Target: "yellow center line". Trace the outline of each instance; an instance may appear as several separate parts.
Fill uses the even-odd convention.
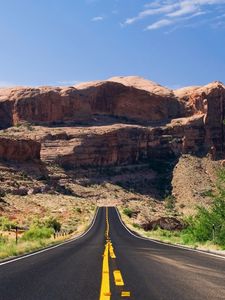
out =
[[[105,234],[106,242],[103,256],[102,271],[102,277],[100,295],[99,300],[111,300],[110,284],[109,263],[109,257],[112,259],[116,259],[116,257],[112,243],[110,240],[110,229],[109,222],[108,207],[106,207],[106,229]],[[116,286],[124,286],[124,282],[120,270],[115,270],[113,271],[114,281]],[[121,293],[121,297],[130,297],[130,292],[128,291],[122,291]]]
[[[106,243],[104,252],[103,257],[102,277],[100,296],[99,300],[110,300],[111,296],[110,287],[109,266],[109,260],[108,256],[109,252],[109,245],[110,244]]]
[[[111,296],[110,288],[110,284],[109,265],[109,246],[110,248],[109,239],[109,228],[108,213],[108,209],[106,206],[106,230],[105,234],[106,240],[105,248],[103,256],[102,273],[102,278],[100,294],[99,300],[110,300]]]

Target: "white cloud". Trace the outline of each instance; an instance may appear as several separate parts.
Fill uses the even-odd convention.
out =
[[[205,12],[198,12],[191,15],[185,17],[174,19],[163,19],[156,22],[148,26],[147,26],[145,30],[153,30],[158,29],[162,27],[165,27],[170,25],[179,23],[192,19],[201,15],[205,14]]]
[[[129,25],[147,18],[153,19],[153,23],[146,27],[146,30],[158,29],[162,27],[169,26],[176,23],[181,23],[187,20],[206,14],[213,15],[214,13],[214,18],[216,17],[215,15],[218,14],[218,9],[225,8],[225,0],[183,0],[179,1],[171,0],[157,0],[144,6],[144,10],[140,11],[137,15],[131,18],[127,18],[123,24],[125,25]]]
[[[167,14],[168,17],[178,17],[189,14],[194,13],[200,10],[200,8],[196,5],[192,3],[188,3],[191,1],[186,1],[181,3],[179,9],[174,11],[171,13]]]
[[[94,17],[90,20],[93,22],[103,21],[104,19],[104,17],[102,16],[98,16]]]
[[[137,16],[132,18],[128,18],[125,22],[125,24],[131,24],[139,20],[146,18],[148,16],[158,15],[160,14],[167,13],[171,12],[174,8],[178,7],[178,3],[174,3],[176,4],[173,4],[162,6],[158,8],[154,8],[148,9],[145,10],[140,12]]]
[[[152,30],[159,29],[159,28],[167,26],[172,24],[173,22],[174,24],[173,20],[165,19],[161,19],[163,20],[160,20],[146,27],[146,30]]]

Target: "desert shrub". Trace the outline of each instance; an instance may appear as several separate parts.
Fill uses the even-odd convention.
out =
[[[173,210],[175,208],[175,204],[176,198],[172,195],[170,195],[166,197],[165,200],[165,208],[169,210]]]
[[[77,207],[76,210],[76,212],[81,213],[82,211],[80,207]]]
[[[203,197],[212,197],[213,196],[213,192],[212,189],[208,189],[206,190],[201,192],[200,195]]]
[[[133,227],[138,229],[142,229],[141,228],[140,224],[134,223],[133,222]]]
[[[5,197],[6,196],[6,192],[4,190],[0,189],[0,197]]]
[[[44,225],[46,228],[50,228],[54,230],[55,232],[59,232],[61,228],[61,224],[57,219],[53,217],[49,217],[49,218],[45,220]]]
[[[55,231],[51,228],[43,227],[31,227],[30,229],[23,234],[22,240],[26,241],[30,241],[43,239],[47,239],[51,237],[54,232]]]
[[[4,217],[0,217],[0,229],[4,231],[9,231],[7,230],[14,229],[16,226],[16,224],[8,219],[9,218]]]
[[[130,218],[131,218],[133,213],[132,209],[128,208],[124,208],[123,211],[124,214]]]
[[[55,187],[55,191],[58,193],[65,195],[70,195],[68,196],[73,195],[74,195],[74,193],[72,189],[68,186],[57,184]]]

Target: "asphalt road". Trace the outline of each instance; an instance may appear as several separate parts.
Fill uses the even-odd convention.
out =
[[[116,258],[108,258],[111,297],[107,296],[100,298],[100,293],[103,277],[103,256],[106,240],[106,208],[100,208],[94,223],[88,233],[81,238],[56,248],[6,264],[0,266],[0,300],[62,300],[82,300],[113,299],[158,300],[162,299],[169,300],[175,299],[180,300],[208,300],[225,299],[225,259],[177,248],[141,239],[130,234],[121,223],[118,217],[117,211],[113,208],[108,208],[108,233]],[[125,285],[115,285],[113,270],[119,270]],[[121,292],[130,292],[130,297],[121,298]]]

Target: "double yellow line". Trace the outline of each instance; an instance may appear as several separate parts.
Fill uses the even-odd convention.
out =
[[[110,231],[109,222],[108,211],[108,207],[106,207],[106,229],[105,234],[106,242],[103,256],[102,271],[102,278],[101,285],[100,296],[99,300],[111,300],[110,281],[109,258],[114,259],[116,258],[115,251],[114,253],[114,248],[110,240]],[[114,281],[116,286],[120,286],[120,287],[124,286],[124,282],[120,270],[117,269],[113,271]],[[123,297],[130,297],[130,292],[128,291],[121,291],[120,296]]]

